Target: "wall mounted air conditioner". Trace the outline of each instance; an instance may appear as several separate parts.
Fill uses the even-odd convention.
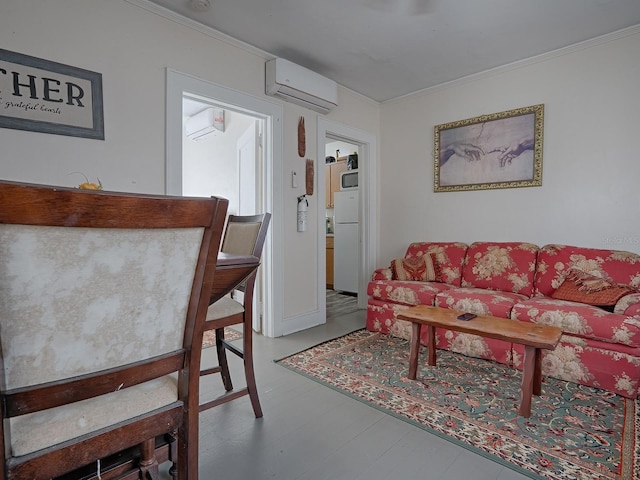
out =
[[[213,133],[220,132],[224,132],[224,110],[220,108],[212,108],[207,108],[187,118],[185,125],[186,133],[187,137],[196,141],[201,140],[205,137]]]
[[[305,107],[323,114],[327,113],[337,106],[337,83],[308,69],[281,58],[278,58],[265,62],[266,93]]]

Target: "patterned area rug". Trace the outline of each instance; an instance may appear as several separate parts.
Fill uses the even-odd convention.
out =
[[[202,347],[205,348],[215,345],[215,330],[204,331],[203,338],[203,343]],[[224,334],[225,340],[230,341],[236,340],[242,338],[242,333],[230,328],[225,327]]]
[[[407,380],[409,341],[387,335],[361,330],[286,358],[278,363],[372,406],[490,458],[533,478],[558,479],[610,479],[629,480],[640,477],[638,462],[639,455],[637,437],[640,424],[636,419],[637,402],[607,392],[547,377],[543,378],[542,395],[533,397],[531,418],[517,416],[520,399],[521,372],[497,363],[438,350],[436,367],[426,365],[426,349],[422,346],[417,381]]]

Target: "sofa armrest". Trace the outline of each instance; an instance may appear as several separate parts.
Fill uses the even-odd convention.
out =
[[[640,316],[640,292],[636,293],[632,293],[621,298],[616,304],[614,308],[614,313],[627,315],[628,316]]]
[[[384,268],[379,268],[377,269],[373,272],[371,280],[392,280],[392,272],[391,268],[386,267]]]

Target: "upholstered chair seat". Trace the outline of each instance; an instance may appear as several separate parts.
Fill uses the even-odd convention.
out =
[[[228,296],[227,295],[208,307],[206,321],[213,321],[239,314],[244,313],[244,308],[243,304]]]
[[[175,376],[169,375],[132,387],[75,403],[14,418],[10,421],[12,455],[17,456],[25,455],[81,436],[139,416],[174,403],[178,398],[177,380]]]

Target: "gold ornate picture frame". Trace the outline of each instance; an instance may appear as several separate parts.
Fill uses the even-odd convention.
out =
[[[540,104],[434,126],[434,192],[461,191],[542,186],[542,161],[544,114],[544,105]]]

